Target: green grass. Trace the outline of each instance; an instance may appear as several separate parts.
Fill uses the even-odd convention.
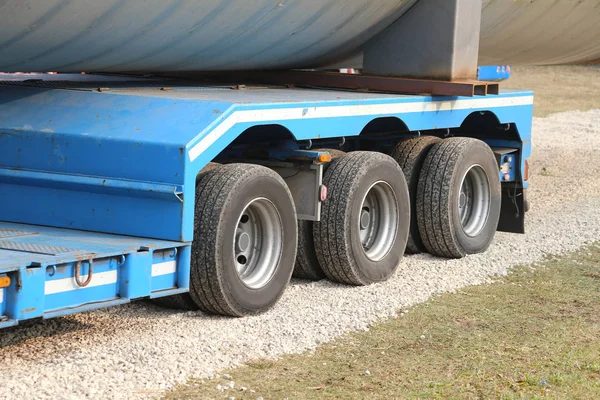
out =
[[[456,294],[445,294],[411,309],[408,314],[376,325],[369,332],[355,333],[318,348],[316,352],[282,357],[278,360],[258,360],[225,372],[233,376],[237,388],[246,387],[247,391],[231,390],[219,393],[215,388],[222,380],[191,380],[166,395],[166,399],[218,399],[232,396],[238,399],[256,399],[259,395],[266,399],[464,399],[600,399],[600,245],[595,245],[574,254],[545,262],[534,271],[524,267],[490,285],[467,288]]]

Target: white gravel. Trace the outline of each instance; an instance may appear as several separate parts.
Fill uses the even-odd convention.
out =
[[[219,370],[242,363],[247,360],[312,349],[320,343],[331,340],[351,330],[365,330],[375,321],[396,315],[400,310],[426,300],[436,293],[489,281],[495,274],[505,274],[512,266],[536,262],[546,256],[576,249],[588,242],[600,239],[600,109],[586,112],[569,112],[534,121],[534,154],[532,162],[530,199],[533,207],[527,217],[527,235],[499,234],[487,253],[458,260],[435,259],[427,254],[407,257],[393,278],[387,282],[367,287],[346,287],[323,281],[315,283],[294,282],[274,309],[263,315],[240,319],[209,317],[202,314],[164,310],[144,302],[36,323],[0,331],[1,375],[0,398],[48,399],[83,398],[105,399],[146,397],[161,394],[163,390],[192,377],[207,377]]]

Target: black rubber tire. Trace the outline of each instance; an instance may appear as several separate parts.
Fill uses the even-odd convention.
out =
[[[319,264],[314,247],[313,228],[313,221],[298,220],[298,246],[296,260],[293,273],[293,277],[303,279],[316,281],[325,278],[325,274]]]
[[[208,172],[198,184],[196,190],[196,205],[194,235],[192,250],[190,285],[190,295],[199,308],[208,313],[239,317],[262,312],[273,306],[282,295],[291,277],[296,256],[297,238],[297,218],[294,204],[290,191],[282,178],[272,170],[262,166],[249,164],[229,164]],[[250,201],[260,197],[266,198],[274,204],[280,215],[283,228],[283,245],[278,263],[271,279],[261,289],[251,289],[242,282],[235,269],[233,246],[233,238],[240,214]]]
[[[468,254],[480,253],[488,248],[495,234],[500,214],[501,198],[501,191],[498,168],[494,154],[487,144],[477,139],[457,137],[446,139],[434,146],[426,157],[420,175],[417,193],[417,219],[421,238],[428,252],[434,255],[451,258],[461,258]],[[473,237],[466,235],[462,227],[458,211],[458,201],[461,189],[461,179],[472,165],[479,165],[485,171],[490,187],[490,205],[487,220],[480,233]]]
[[[296,278],[316,281],[326,278],[325,274],[319,264],[315,251],[313,233],[313,222],[305,220],[298,220],[298,247],[296,259],[293,275]],[[347,153],[340,150],[323,148],[324,149],[315,149],[315,151],[328,151],[331,155],[333,160]]]
[[[407,242],[406,253],[414,254],[423,252],[425,249],[419,233],[416,214],[417,188],[421,169],[425,159],[431,148],[442,140],[434,136],[421,136],[411,138],[400,142],[394,147],[390,153],[391,157],[396,160],[404,173],[409,188],[411,211],[411,217],[408,241]]]
[[[395,160],[387,155],[375,152],[355,151],[332,161],[324,176],[324,184],[329,188],[329,198],[322,206],[321,221],[313,224],[314,240],[317,258],[327,277],[332,281],[356,285],[364,285],[386,280],[394,273],[403,255],[407,240],[410,217],[410,203],[408,190],[403,173]],[[358,221],[361,210],[362,200],[372,185],[379,181],[384,181],[390,186],[395,195],[398,218],[394,240],[390,250],[381,260],[374,262],[366,256],[360,239]]]
[[[189,292],[180,294],[153,299],[154,304],[164,308],[177,309],[189,311],[195,311],[199,309],[197,305],[190,296]],[[196,180],[197,184],[206,174],[206,173],[219,167],[221,164],[213,162],[209,162],[198,174]]]

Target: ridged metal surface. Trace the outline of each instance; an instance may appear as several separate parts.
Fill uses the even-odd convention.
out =
[[[320,67],[335,64],[348,59],[358,60],[348,66],[359,66],[361,49],[365,42],[399,18],[416,0],[101,0],[0,0],[0,71],[54,71],[67,72],[90,71],[122,72],[135,71],[182,71]],[[480,64],[577,62],[600,58],[600,3],[596,0],[484,0]]]
[[[75,252],[78,250],[59,246],[46,245],[42,244],[25,242],[10,241],[0,240],[0,250],[9,250],[40,254],[55,255]]]
[[[23,230],[11,229],[0,229],[0,238],[4,238],[22,236],[36,234],[36,232],[27,231]]]
[[[363,43],[399,17],[416,0],[309,0],[101,0],[7,0],[0,2],[0,71],[181,71],[295,67],[323,65],[357,52]]]
[[[484,0],[479,65],[495,65],[508,63],[517,64],[556,64],[582,62],[600,59],[600,0]]]

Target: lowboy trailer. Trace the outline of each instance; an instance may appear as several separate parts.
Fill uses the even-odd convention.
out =
[[[163,306],[238,317],[268,310],[282,295],[292,276],[315,280],[325,278],[348,285],[366,285],[386,280],[395,272],[405,253],[427,252],[438,257],[455,258],[486,251],[497,230],[523,234],[531,134],[533,94],[527,91],[500,91],[498,82],[510,75],[508,66],[478,68],[478,60],[538,62],[586,61],[597,57],[596,4],[592,1],[546,3],[505,0],[407,0],[223,1],[219,0],[70,2],[62,0],[27,2],[8,0],[0,4],[0,71],[53,71],[59,74],[0,74],[0,329],[25,320],[54,317],[148,298]],[[532,21],[557,27],[588,26],[558,40],[553,29],[540,29]]]
[[[238,316],[264,311],[279,300],[292,275],[312,279],[326,277],[340,283],[363,285],[385,280],[393,273],[405,252],[427,251],[442,257],[458,257],[486,250],[497,229],[523,233],[527,161],[529,156],[533,96],[531,92],[503,92],[497,95],[462,97],[385,94],[346,90],[303,89],[280,86],[209,86],[191,80],[83,75],[35,75],[35,79],[7,78],[0,86],[0,221],[0,328],[33,318],[48,318],[150,297],[167,306]]]

